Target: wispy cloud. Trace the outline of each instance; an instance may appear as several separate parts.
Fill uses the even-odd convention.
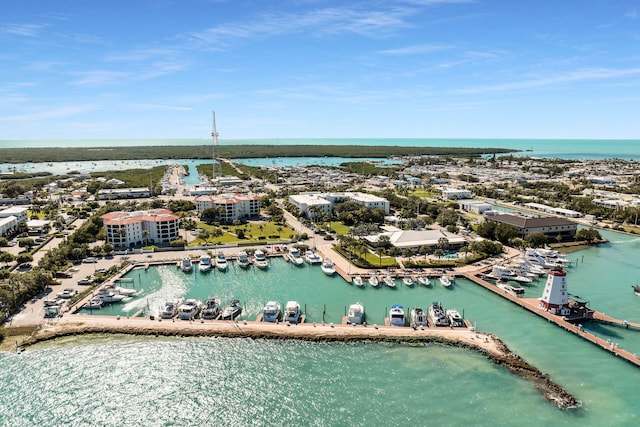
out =
[[[40,24],[5,24],[0,26],[0,33],[10,34],[15,35],[26,37],[38,37],[42,30],[47,26]]]
[[[417,12],[410,8],[392,7],[379,10],[375,10],[368,4],[361,7],[356,5],[333,8],[317,9],[300,13],[282,12],[263,13],[251,22],[235,23],[229,23],[209,28],[199,32],[188,33],[185,38],[196,44],[224,48],[232,39],[247,39],[257,37],[266,37],[290,34],[309,33],[314,35],[348,33],[372,36],[378,36],[383,33],[410,26],[405,18]]]
[[[440,44],[425,44],[419,45],[408,46],[400,48],[383,50],[378,52],[379,54],[392,55],[409,55],[424,54],[447,50],[451,49],[452,46]]]
[[[48,109],[30,113],[8,116],[0,116],[0,122],[29,122],[75,116],[95,109],[95,105],[78,105],[76,106],[67,106]]]
[[[113,84],[121,82],[125,79],[129,79],[132,73],[106,70],[92,70],[94,71],[78,72],[71,73],[78,78],[69,83],[72,85],[83,86],[96,86],[108,84]]]
[[[478,94],[514,90],[519,90],[542,87],[551,86],[560,84],[592,80],[602,80],[613,79],[631,76],[640,75],[640,68],[622,69],[594,68],[579,70],[553,76],[536,78],[514,82],[494,85],[481,86],[464,89],[455,90],[454,93],[461,94]]]
[[[180,106],[176,106],[156,104],[138,103],[128,105],[133,109],[144,111],[192,111],[193,109],[189,107]]]

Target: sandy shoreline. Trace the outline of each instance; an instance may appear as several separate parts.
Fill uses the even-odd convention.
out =
[[[496,337],[491,334],[464,329],[436,328],[417,329],[367,325],[350,326],[326,324],[305,324],[293,325],[238,321],[163,321],[140,318],[71,315],[46,321],[31,335],[17,344],[23,348],[39,342],[66,336],[89,334],[117,334],[163,336],[196,336],[261,339],[293,339],[317,342],[371,341],[404,343],[424,345],[445,345],[469,349],[489,358],[496,364],[532,382],[546,400],[563,409],[575,408],[580,405],[577,399],[543,373],[512,352]]]

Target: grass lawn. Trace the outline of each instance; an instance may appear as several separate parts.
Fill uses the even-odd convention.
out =
[[[224,233],[220,236],[210,236],[205,240],[198,238],[190,242],[188,246],[198,246],[206,244],[235,244],[264,242],[288,240],[294,237],[296,233],[293,229],[270,222],[264,222],[256,223],[252,222],[237,226],[231,225],[219,226],[210,225],[200,222],[197,223],[198,228],[204,229],[211,233],[215,229],[220,228]],[[237,237],[238,230],[243,230],[245,235],[244,240]]]
[[[350,227],[345,225],[338,221],[334,221],[329,223],[330,228],[337,234],[340,235],[345,235],[349,232],[350,228]]]
[[[418,197],[427,198],[438,198],[438,195],[430,191],[429,191],[422,189],[415,189],[409,193],[409,195]]]

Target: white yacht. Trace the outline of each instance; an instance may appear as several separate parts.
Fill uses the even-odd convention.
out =
[[[384,284],[391,288],[395,288],[396,286],[395,280],[389,275],[385,275],[383,279]]]
[[[429,317],[433,326],[449,326],[450,323],[446,316],[445,312],[440,302],[433,302],[431,306],[429,307],[428,311]]]
[[[166,301],[164,305],[159,314],[162,319],[171,319],[176,316],[178,311],[178,307],[182,304],[183,300],[182,298]]]
[[[520,298],[525,296],[525,289],[521,287],[511,285],[503,281],[500,280],[496,282],[496,286],[502,290],[509,294]]]
[[[300,304],[296,301],[287,301],[283,318],[283,321],[288,322],[294,324],[299,324],[301,317],[301,313]]]
[[[372,274],[368,279],[368,283],[373,287],[378,287],[379,285],[379,281],[376,275],[374,274]]]
[[[431,286],[431,282],[428,276],[424,275],[421,275],[417,277],[417,282],[426,287],[430,287]]]
[[[239,251],[237,255],[238,257],[238,265],[242,268],[246,268],[250,266],[251,262],[246,251]]]
[[[98,294],[97,297],[101,298],[102,299],[104,303],[115,303],[123,301],[123,300],[128,297],[125,295],[119,294],[113,291],[106,289],[101,289]]]
[[[241,314],[242,308],[239,300],[235,299],[230,302],[230,304],[223,309],[221,316],[221,320],[233,320]]]
[[[201,301],[194,299],[187,299],[183,304],[178,307],[178,318],[182,320],[192,320],[196,318],[200,311],[202,305]]]
[[[262,320],[266,322],[275,322],[279,320],[280,314],[280,303],[275,301],[268,301],[263,310],[263,316]]]
[[[533,264],[538,266],[544,269],[550,269],[559,268],[563,267],[562,263],[552,261],[546,259],[539,254],[536,250],[531,248],[527,248],[524,255],[525,259]]]
[[[105,287],[105,289],[107,289],[119,294],[126,296],[132,296],[137,294],[143,290],[141,289],[127,288],[112,284]]]
[[[364,281],[362,277],[363,276],[357,275],[352,279],[352,283],[356,286],[359,287],[363,287],[364,285]]]
[[[193,268],[193,264],[191,258],[188,256],[186,256],[182,258],[180,265],[180,269],[184,272],[191,272]]]
[[[405,326],[405,321],[406,323],[404,308],[402,305],[395,304],[391,306],[389,313],[389,324],[392,326]]]
[[[509,268],[501,265],[493,265],[491,273],[487,274],[487,277],[492,278],[498,280],[508,280],[515,281],[521,283],[531,283],[533,279],[519,275],[515,272]]]
[[[412,277],[408,276],[407,276],[403,278],[403,284],[408,287],[413,287],[414,285],[414,281]]]
[[[299,251],[296,247],[291,247],[289,250],[288,260],[291,262],[295,265],[301,266],[304,264],[304,260]]]
[[[364,306],[359,302],[350,305],[347,317],[347,324],[362,324],[364,320]]]
[[[223,252],[219,251],[216,257],[216,266],[219,271],[226,271],[228,268],[228,263],[226,258]]]
[[[330,258],[326,257],[322,263],[321,268],[321,269],[325,274],[330,276],[335,274],[336,272],[334,265]]]
[[[254,257],[253,261],[254,263],[258,268],[265,269],[269,267],[269,263],[265,254],[262,250],[259,249],[254,252]]]
[[[202,309],[201,314],[201,318],[209,320],[216,319],[219,315],[221,310],[220,307],[220,299],[217,297],[209,297],[205,302]]]
[[[95,296],[97,297],[94,297],[88,302],[83,305],[83,308],[88,309],[101,309],[104,303],[101,297]]]
[[[314,251],[310,249],[306,251],[305,256],[305,261],[310,264],[321,264],[322,262],[322,258]]]
[[[428,326],[427,316],[425,312],[420,307],[416,307],[411,310],[410,316],[410,320],[412,328],[424,327]]]
[[[199,263],[198,267],[200,272],[207,272],[211,270],[212,268],[211,256],[208,254],[202,254],[199,259]]]
[[[442,274],[439,279],[441,284],[445,287],[448,288],[452,286],[453,284],[453,282],[449,276],[445,274]]]
[[[450,323],[452,327],[464,327],[465,325],[463,318],[461,316],[457,310],[453,309],[447,309],[446,312],[446,316]]]

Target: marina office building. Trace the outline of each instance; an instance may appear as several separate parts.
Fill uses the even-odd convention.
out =
[[[523,238],[528,234],[536,232],[543,233],[547,239],[557,239],[559,235],[561,240],[569,240],[574,238],[577,230],[577,223],[571,221],[567,219],[559,217],[525,217],[516,215],[504,214],[488,216],[485,219],[501,223],[508,224],[516,227],[519,231],[519,237]]]

